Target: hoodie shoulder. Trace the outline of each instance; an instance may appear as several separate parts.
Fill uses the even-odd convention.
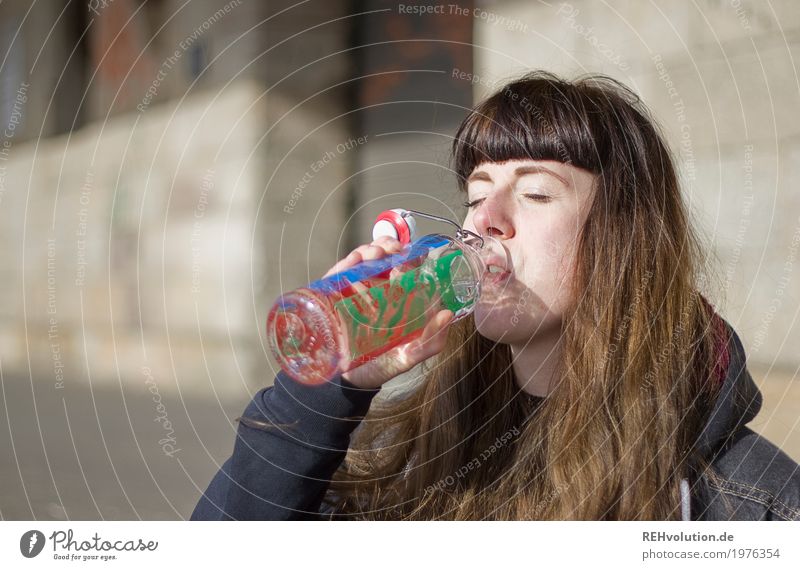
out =
[[[800,520],[800,465],[770,441],[749,428],[742,428],[724,447],[713,463],[715,476],[707,479],[709,493],[707,518],[717,520]]]
[[[762,394],[748,370],[746,352],[739,336],[730,324],[718,314],[714,317],[722,332],[720,345],[714,361],[721,365],[720,374],[722,385],[707,422],[698,439],[698,447],[713,467],[713,473],[703,477],[707,482],[706,517],[711,520],[800,520],[800,468],[797,463],[773,443],[746,426],[758,415],[762,405]]]

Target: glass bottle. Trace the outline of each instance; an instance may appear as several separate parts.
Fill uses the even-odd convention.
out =
[[[455,237],[439,234],[429,234],[405,245],[401,251],[376,260],[368,260],[343,271],[315,281],[283,295],[274,304],[267,318],[267,335],[271,350],[282,369],[295,380],[309,384],[323,383],[336,375],[364,364],[396,346],[410,342],[421,334],[426,324],[439,310],[448,309],[454,313],[454,322],[472,313],[481,293],[481,285],[491,265],[509,268],[506,250],[493,238],[478,235],[463,229],[453,222],[442,219],[459,227]]]

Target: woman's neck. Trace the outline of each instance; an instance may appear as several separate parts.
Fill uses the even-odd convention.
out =
[[[556,330],[553,334],[533,337],[526,345],[510,345],[513,362],[513,368],[517,384],[524,392],[535,396],[546,397],[553,388],[561,354],[560,330]]]

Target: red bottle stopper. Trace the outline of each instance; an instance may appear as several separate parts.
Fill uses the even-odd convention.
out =
[[[373,227],[373,241],[383,236],[387,235],[399,240],[401,244],[405,245],[416,239],[416,225],[415,220],[411,213],[400,208],[383,211],[377,218]]]

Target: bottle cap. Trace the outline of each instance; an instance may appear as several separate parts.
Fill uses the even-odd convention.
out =
[[[383,236],[389,236],[399,240],[401,244],[405,245],[416,239],[416,223],[412,214],[406,210],[397,208],[382,212],[377,218],[373,227],[373,241]]]

